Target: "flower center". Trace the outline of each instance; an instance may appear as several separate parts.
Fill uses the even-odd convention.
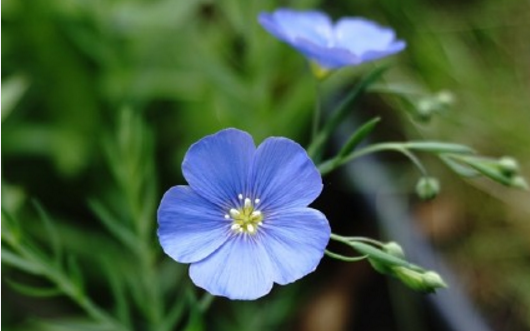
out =
[[[255,234],[259,226],[262,225],[263,218],[263,214],[255,207],[260,203],[260,199],[255,199],[252,201],[249,197],[243,198],[243,194],[239,194],[237,198],[241,201],[238,208],[231,208],[228,212],[224,217],[228,220],[231,219],[232,221],[231,230],[237,233],[242,233]]]

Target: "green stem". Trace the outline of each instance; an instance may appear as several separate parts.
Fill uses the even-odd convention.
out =
[[[322,175],[326,175],[338,167],[342,166],[342,165],[362,156],[378,152],[385,151],[395,151],[401,153],[410,159],[412,162],[419,170],[424,176],[428,173],[419,160],[407,148],[405,143],[381,143],[372,145],[357,151],[344,158],[335,158],[324,162],[319,165],[318,168]]]
[[[42,275],[47,278],[56,285],[58,289],[76,303],[93,319],[108,326],[113,330],[122,331],[128,331],[128,329],[118,321],[96,305],[83,291],[79,286],[75,285],[69,277],[60,270],[56,269],[48,264],[31,250],[29,250],[22,246],[12,246],[16,251],[27,260],[38,266],[42,271]]]
[[[336,259],[347,262],[355,262],[363,260],[367,258],[368,256],[366,255],[354,257],[350,257],[335,253],[332,252],[328,250],[325,250],[325,254],[330,257]]]
[[[212,303],[215,298],[214,296],[209,293],[206,292],[201,299],[199,303],[199,308],[202,313],[206,312]]]
[[[315,106],[313,114],[312,125],[312,134],[311,136],[314,141],[317,136],[319,131],[321,116],[321,99],[320,82],[319,80],[315,78]]]
[[[377,240],[369,238],[358,236],[352,236],[348,237],[342,236],[332,233],[331,234],[331,239],[348,245],[352,242],[362,242],[367,243],[373,245],[377,247],[383,247],[384,245],[383,243]]]

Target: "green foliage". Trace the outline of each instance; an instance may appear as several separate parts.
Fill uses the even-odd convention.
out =
[[[258,141],[269,135],[282,135],[305,142],[315,96],[308,92],[314,89],[308,67],[297,53],[267,35],[256,22],[257,12],[278,7],[278,3],[232,0],[162,1],[3,0],[2,5],[2,158],[2,279],[12,290],[61,307],[76,304],[51,318],[42,318],[39,309],[22,314],[6,304],[3,326],[36,330],[203,330],[211,328],[222,330],[260,330],[281,329],[304,299],[295,285],[254,305],[221,302],[229,313],[217,313],[213,323],[207,318],[211,297],[198,298],[186,277],[186,267],[164,259],[156,238],[156,210],[162,191],[180,182],[180,164],[186,148],[200,137],[229,125],[249,131]],[[439,157],[463,178],[484,175],[511,186],[523,185],[520,180],[529,160],[522,160],[520,169],[512,169],[508,163],[473,155],[468,147],[437,142],[440,140],[464,141],[491,155],[505,154],[526,155],[529,99],[521,97],[527,54],[516,52],[522,32],[515,28],[483,29],[485,21],[502,26],[502,17],[495,14],[496,1],[486,1],[465,11],[449,7],[442,11],[415,0],[408,0],[397,5],[390,2],[377,4],[342,2],[332,6],[340,15],[377,16],[397,27],[399,35],[409,42],[404,64],[385,73],[385,80],[396,78],[398,85],[379,81],[385,67],[368,74],[349,93],[309,150],[319,159],[332,131],[351,113],[351,104],[367,92],[385,92],[387,100],[422,122],[411,125],[399,123],[413,140],[426,135],[428,118],[431,142],[421,141],[363,149],[359,144],[374,128],[378,120],[372,120],[357,130],[335,159],[325,160],[320,165],[325,173],[359,156],[386,149],[401,152],[425,171],[412,152],[429,152]],[[521,239],[512,254],[519,256],[516,266],[504,261],[509,275],[495,276],[504,294],[512,293],[528,307],[530,303],[530,289],[523,283],[529,270],[523,253],[528,246]],[[473,238],[473,260],[491,262],[487,246],[493,242],[490,236]],[[333,89],[349,85],[352,71],[330,77],[325,83]],[[299,8],[318,7],[319,1],[281,2]],[[528,233],[527,224],[521,223],[508,234],[514,238]],[[389,257],[357,247],[362,257]],[[503,4],[517,16],[519,4],[513,1]],[[439,31],[448,19],[458,32]],[[512,44],[504,44],[503,32],[513,34]],[[404,81],[421,91],[405,89]],[[459,109],[448,119],[451,107]]]

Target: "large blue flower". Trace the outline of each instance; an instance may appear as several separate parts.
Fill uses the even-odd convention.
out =
[[[335,25],[326,14],[318,11],[298,11],[287,9],[279,9],[272,13],[261,13],[258,18],[261,25],[270,33],[289,44],[324,69],[334,69],[345,66],[357,65],[369,61],[381,58],[398,52],[404,49],[406,45],[404,41],[396,40],[394,31],[389,28],[382,27],[371,21],[361,18],[347,17],[340,19]]]
[[[275,283],[283,285],[293,282],[315,270],[323,255],[330,236],[330,228],[326,218],[320,211],[306,207],[318,197],[322,189],[321,175],[303,148],[292,140],[275,137],[269,138],[256,148],[252,138],[248,133],[234,129],[226,129],[202,139],[190,147],[183,161],[183,173],[190,186],[174,186],[165,193],[158,210],[158,236],[164,251],[177,262],[191,263],[189,271],[192,281],[212,294],[235,299],[252,300],[267,294]]]

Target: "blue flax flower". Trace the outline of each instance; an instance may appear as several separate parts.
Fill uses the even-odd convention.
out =
[[[226,129],[202,139],[192,145],[185,156],[182,167],[184,176],[190,186],[176,186],[169,189],[163,197],[158,212],[158,236],[164,251],[175,260],[182,263],[191,263],[188,273],[195,284],[213,294],[233,299],[252,300],[268,294],[275,282],[282,285],[293,282],[315,270],[323,255],[330,236],[330,228],[326,218],[320,211],[306,207],[318,197],[322,189],[321,175],[302,147],[288,138],[270,137],[256,148],[252,138],[248,133],[234,129]]]
[[[364,18],[346,17],[339,20],[334,24],[326,14],[318,11],[298,11],[287,9],[279,9],[272,13],[261,13],[258,18],[261,25],[270,33],[279,39],[289,44],[324,69],[334,69],[346,66],[356,65],[381,58],[398,52],[404,49],[406,45],[404,41],[396,40],[394,31],[389,28],[382,27],[375,23]]]

